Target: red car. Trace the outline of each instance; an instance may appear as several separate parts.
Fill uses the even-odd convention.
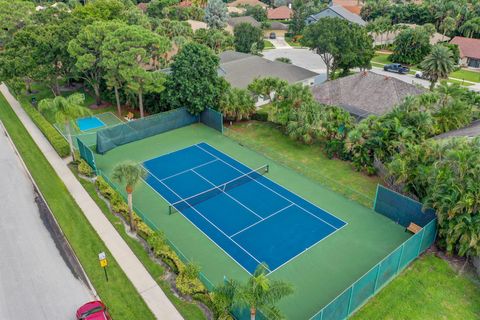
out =
[[[78,309],[76,313],[76,319],[79,320],[112,320],[112,319],[107,310],[107,307],[100,301],[92,301],[85,304]]]

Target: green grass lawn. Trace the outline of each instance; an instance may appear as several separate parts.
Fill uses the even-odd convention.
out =
[[[298,42],[293,41],[293,39],[289,37],[285,37],[285,40],[290,46],[295,47],[299,47],[299,48],[303,46],[297,41]]]
[[[264,45],[264,49],[271,49],[275,48],[273,44],[268,40],[263,39],[265,40],[263,40]]]
[[[460,69],[460,70],[452,72],[449,76],[451,77],[469,81],[474,82],[480,82],[480,72],[470,71],[471,70]]]
[[[457,274],[447,262],[431,254],[426,254],[415,262],[371,300],[351,318],[355,320],[369,320],[380,319],[391,320],[456,319],[460,320],[467,319],[480,319],[480,287],[467,277]]]
[[[377,52],[374,56],[371,61],[376,63],[378,64],[382,64],[382,65],[391,63],[390,59],[389,61],[388,59],[390,55],[388,54],[381,53]]]
[[[52,211],[85,270],[101,298],[109,306],[113,319],[154,319],[153,315],[101,240],[71,196],[61,180],[57,175],[2,95],[0,93],[0,119],[4,124],[15,143],[30,172],[38,185]],[[105,282],[104,273],[98,262],[98,253],[105,251],[109,259],[108,271],[109,275],[109,282]]]
[[[368,207],[372,206],[377,184],[380,180],[375,177],[370,177],[354,170],[349,162],[333,159],[328,159],[319,146],[302,144],[292,140],[282,133],[278,127],[271,123],[265,122],[257,122],[253,121],[236,123],[225,132],[227,136],[280,163],[295,170],[304,175],[326,186],[331,189],[363,204]]]

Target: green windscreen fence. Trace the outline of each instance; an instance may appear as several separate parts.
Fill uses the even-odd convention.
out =
[[[92,151],[81,139],[77,137],[76,141],[77,141],[78,148],[81,158],[83,158],[90,166],[96,173],[97,167],[96,169],[95,159]]]
[[[97,139],[96,144],[98,153],[102,154],[119,146],[155,135],[178,128],[197,122],[198,122],[198,116],[192,115],[188,112],[186,108],[180,108],[169,111],[153,115],[140,119],[131,121],[126,123],[102,130],[97,132]]]
[[[342,320],[348,317],[362,306],[379,291],[392,280],[416,258],[429,247],[434,243],[436,235],[436,226],[437,220],[434,211],[423,213],[421,204],[414,200],[379,185],[378,189],[375,210],[384,215],[401,224],[413,222],[421,226],[421,231],[413,235],[388,255],[342,292],[333,300],[314,315],[311,319],[320,320]]]
[[[190,114],[186,108],[180,108],[156,114],[140,119],[135,120],[101,130],[96,133],[96,149],[99,154],[103,154],[119,146],[153,136],[162,133],[189,125],[197,122],[201,122],[210,127],[223,133],[223,118],[222,114],[214,110],[207,108],[198,116]]]
[[[200,115],[200,122],[222,133],[223,133],[223,115],[219,112],[209,108],[206,108]]]
[[[436,218],[434,210],[422,210],[422,204],[412,199],[398,193],[378,184],[377,191],[377,195],[375,200],[374,209],[377,212],[389,218],[402,226],[407,227],[412,222],[422,227],[428,224],[432,219]]]

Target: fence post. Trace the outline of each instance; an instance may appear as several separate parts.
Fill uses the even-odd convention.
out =
[[[377,185],[376,192],[374,200],[373,207],[372,209],[375,211],[376,204],[378,195],[379,185],[378,183]]]
[[[420,255],[423,242],[425,233],[425,229],[423,227],[421,230],[422,236],[421,234],[421,239],[418,249],[417,254],[417,258]]]
[[[378,266],[377,275],[376,273],[374,288],[374,295],[377,291],[377,288],[378,280],[380,272],[381,267],[381,263],[379,263]]]
[[[347,318],[350,313],[350,311],[353,295],[355,284],[358,282],[355,282],[351,287],[351,291],[350,293],[348,305],[347,310]]]
[[[401,252],[399,260],[397,264],[396,272],[395,274],[397,275],[399,271],[400,266],[403,256],[405,245],[403,242],[401,249]]]

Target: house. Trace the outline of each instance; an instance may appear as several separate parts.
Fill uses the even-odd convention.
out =
[[[268,6],[267,4],[258,0],[236,0],[227,4],[228,7],[250,6],[261,6],[261,7],[266,9]]]
[[[374,40],[374,46],[381,45],[392,44],[395,40],[399,33],[403,30],[402,28],[416,28],[420,26],[416,24],[405,24],[401,23],[397,24],[401,28],[394,31],[388,32],[379,33],[373,32],[368,32]],[[430,44],[433,45],[437,44],[437,43],[450,41],[450,37],[441,34],[437,32],[430,36]]]
[[[360,15],[363,4],[363,3],[357,0],[334,0],[331,2],[335,5],[337,5],[341,6],[347,10],[357,15]]]
[[[317,22],[321,19],[327,17],[334,17],[344,19],[353,23],[360,24],[358,25],[365,26],[366,22],[359,16],[347,10],[343,7],[338,5],[332,5],[317,13],[307,17],[305,21],[307,25]]]
[[[293,10],[290,8],[286,6],[281,6],[276,8],[267,10],[267,18],[271,20],[289,20],[293,14]]]
[[[260,28],[261,28],[261,23],[257,21],[257,20],[250,16],[242,16],[238,17],[231,17],[227,22],[227,27],[224,29],[233,34],[233,31],[236,25],[243,23],[248,23],[255,27]]]
[[[443,139],[455,137],[465,137],[470,138],[479,137],[480,135],[480,120],[478,120],[465,127],[456,130],[448,131],[433,138],[436,139]]]
[[[191,20],[187,20],[188,23],[192,29],[193,32],[197,31],[199,29],[208,29],[208,25],[204,22],[203,21]]]
[[[360,120],[371,115],[382,115],[391,111],[394,107],[402,102],[407,96],[423,94],[427,90],[394,78],[371,72],[364,71],[356,74],[320,84],[312,87],[312,92],[315,98],[319,103],[341,107]]]
[[[254,80],[258,78],[269,77],[277,77],[286,81],[292,84],[297,83],[301,83],[309,86],[313,85],[318,74],[303,68],[294,65],[276,61],[271,61],[259,56],[232,51],[226,51],[220,54],[220,62],[219,75],[223,76],[228,81],[232,87],[244,89]],[[256,105],[262,105],[269,101],[259,100]]]
[[[264,30],[264,35],[265,37],[269,37],[271,33],[276,33],[274,34],[278,37],[284,37],[286,32],[288,32],[288,25],[277,21],[272,21],[267,29]]]
[[[460,55],[460,65],[467,66],[473,68],[480,68],[480,39],[468,38],[457,36],[450,41],[451,44],[455,44],[459,47]]]

